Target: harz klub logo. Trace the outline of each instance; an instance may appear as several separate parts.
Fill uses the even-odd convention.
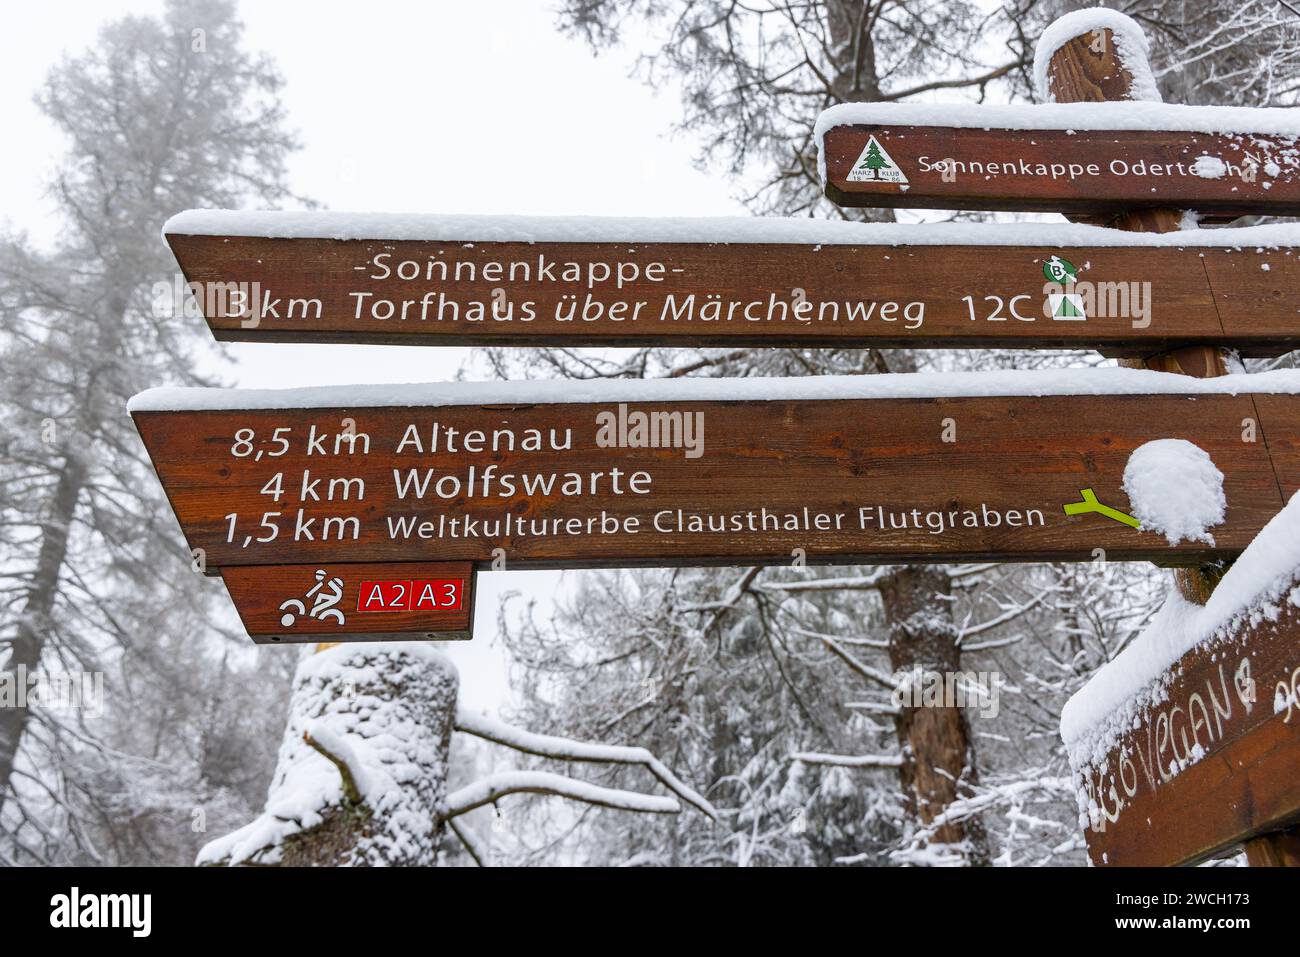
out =
[[[879,141],[875,135],[870,135],[867,143],[846,178],[849,182],[882,183],[895,184],[906,190],[908,183],[908,178]]]
[[[406,579],[384,580],[370,579],[359,582],[355,607],[356,613],[395,612],[421,612],[459,609],[463,596],[463,582],[458,579]],[[279,604],[281,626],[289,628],[301,621],[331,622],[340,627],[346,624],[345,597],[348,585],[342,576],[331,574],[327,569],[316,569],[314,580],[300,597],[292,597]]]

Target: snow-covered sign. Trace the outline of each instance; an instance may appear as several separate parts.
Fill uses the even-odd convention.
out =
[[[1146,101],[999,106],[976,104],[842,104],[823,112],[816,123],[820,167],[827,196],[842,206],[907,207],[1100,214],[1152,207],[1193,209],[1203,216],[1229,218],[1249,214],[1300,215],[1300,121],[1292,109],[1185,106]]]
[[[202,549],[209,567],[291,564],[439,560],[563,567],[732,563],[946,561],[1143,559],[1201,561],[1236,556],[1281,506],[1283,491],[1300,487],[1300,459],[1287,443],[1300,429],[1300,373],[1288,372],[1198,380],[1152,372],[1118,369],[1015,373],[726,380],[464,383],[268,391],[155,390],[136,397],[131,411],[192,548]],[[1164,512],[1125,492],[1151,485],[1131,475],[1130,457],[1155,437],[1192,442],[1221,474],[1227,511],[1213,523],[1200,512],[1171,527]]]
[[[793,219],[652,219],[366,215],[323,213],[192,211],[169,220],[164,232],[187,278],[156,290],[159,309],[188,309],[204,316],[217,339],[253,341],[366,342],[448,345],[700,345],[934,347],[1099,347],[1112,354],[1144,354],[1181,345],[1214,344],[1253,354],[1280,354],[1300,347],[1294,290],[1300,287],[1300,227],[1290,225],[1143,235],[1082,225],[872,224]],[[893,154],[870,148],[866,148],[868,172],[886,175]]]
[[[1164,865],[1193,863],[1294,821],[1300,814],[1300,548],[1300,499],[1297,495],[1261,532],[1226,574],[1204,606],[1190,604],[1174,592],[1148,627],[1066,704],[1060,724],[1078,790],[1080,818],[1092,863],[1099,865]],[[1213,484],[1192,480],[1208,492],[1194,508],[1214,506]]]
[[[301,565],[227,566],[220,573],[248,634],[258,643],[378,640],[471,639],[474,599],[474,569],[469,563],[374,563],[336,562]],[[326,488],[326,497],[342,486],[309,476],[304,487]],[[267,527],[249,534],[266,534]]]

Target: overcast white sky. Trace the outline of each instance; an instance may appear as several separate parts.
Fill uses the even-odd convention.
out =
[[[337,210],[554,214],[693,215],[745,214],[728,183],[692,168],[692,143],[665,134],[681,109],[673,91],[656,96],[628,75],[632,54],[595,57],[581,44],[556,33],[552,3],[527,0],[396,0],[280,2],[241,2],[247,46],[273,54],[286,80],[285,105],[305,147],[291,162],[293,189]],[[50,0],[5,5],[5,25],[0,31],[0,110],[7,148],[0,150],[0,220],[46,243],[57,234],[58,222],[43,195],[43,185],[64,144],[32,104],[32,95],[55,60],[92,44],[99,23],[126,13],[156,14],[162,0]],[[230,346],[227,379],[235,386],[262,387],[451,379],[466,360],[465,349],[241,344]],[[557,589],[558,572],[480,574],[475,643],[454,648],[467,702],[489,706],[505,691],[505,671],[491,645],[500,591],[513,587],[543,600]]]

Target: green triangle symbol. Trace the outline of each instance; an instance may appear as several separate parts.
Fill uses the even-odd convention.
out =
[[[1081,318],[1085,314],[1076,307],[1071,297],[1063,294],[1055,314],[1058,317]]]

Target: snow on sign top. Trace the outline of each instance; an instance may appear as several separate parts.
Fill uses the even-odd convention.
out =
[[[825,133],[834,127],[850,125],[915,126],[988,130],[1055,131],[1068,133],[1085,131],[1184,132],[1231,136],[1270,136],[1291,140],[1300,139],[1300,111],[1293,108],[1275,108],[1170,104],[1159,102],[1120,101],[1114,102],[1024,104],[997,105],[966,103],[847,103],[833,106],[820,113],[815,124],[815,136],[820,146]]]
[[[1103,761],[1143,706],[1162,700],[1162,683],[1173,666],[1189,651],[1236,633],[1244,622],[1260,616],[1276,619],[1279,602],[1300,603],[1300,591],[1293,588],[1300,573],[1300,493],[1296,494],[1238,557],[1203,606],[1189,603],[1174,591],[1150,623],[1120,654],[1106,664],[1066,703],[1061,716],[1061,734],[1075,767]]]
[[[1226,508],[1223,474],[1204,450],[1184,439],[1166,438],[1153,440],[1134,450],[1125,469],[1123,487],[1129,498],[1133,516],[1141,522],[1140,528],[1154,530],[1164,534],[1172,546],[1182,539],[1203,541],[1213,544],[1212,527],[1223,522]]]
[[[129,412],[380,407],[514,405],[546,403],[587,403],[930,398],[937,397],[1190,394],[1300,394],[1300,369],[1202,379],[1146,370],[1109,368],[1036,371],[886,374],[867,376],[821,376],[793,378],[517,381],[328,386],[277,390],[163,387],[146,390],[129,400]]]
[[[1071,12],[1057,19],[1045,29],[1036,48],[1034,62],[1035,85],[1041,99],[1051,100],[1048,84],[1048,72],[1052,58],[1057,51],[1074,38],[1107,30],[1111,31],[1118,60],[1131,75],[1131,100],[1158,102],[1162,100],[1149,64],[1149,45],[1146,35],[1135,20],[1118,11],[1102,7],[1094,7]]]
[[[1277,248],[1300,246],[1300,224],[1278,224],[1227,230],[1188,230],[1172,233],[1137,233],[1078,224],[1004,223],[881,224],[798,218],[756,217],[667,217],[517,216],[298,211],[189,210],[171,217],[163,226],[163,237],[180,235],[301,239],[428,241],[476,243],[503,242],[552,243],[709,243],[912,246],[959,245],[1026,246],[1048,248],[1149,246],[1154,247]]]

